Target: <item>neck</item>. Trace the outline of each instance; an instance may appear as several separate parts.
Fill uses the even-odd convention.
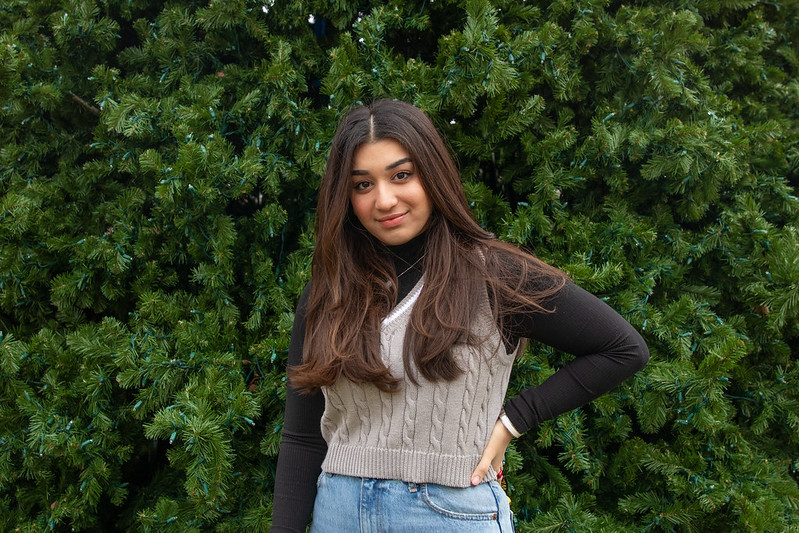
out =
[[[424,267],[424,260],[422,258],[426,250],[426,245],[427,235],[423,232],[409,241],[399,245],[389,246],[385,246],[394,265],[395,271],[398,276],[398,296],[400,299],[407,295],[420,279],[422,275]]]
[[[426,232],[423,232],[406,242],[398,245],[384,245],[387,250],[393,255],[406,259],[414,260],[423,254],[427,237]]]

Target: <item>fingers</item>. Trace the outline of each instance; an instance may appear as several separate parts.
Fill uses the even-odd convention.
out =
[[[490,439],[489,444],[484,451],[477,466],[471,475],[470,481],[473,486],[478,485],[487,474],[490,466],[497,460],[496,451],[494,450]],[[502,456],[500,455],[499,460],[501,465]]]
[[[499,471],[505,451],[512,438],[512,436],[501,422],[497,421],[492,431],[485,449],[477,466],[471,475],[470,481],[473,486],[479,484],[483,478],[487,475],[489,467],[493,465],[495,471]]]
[[[481,460],[471,477],[471,484],[474,486],[478,485],[488,472],[488,466],[490,465],[490,461],[486,462],[482,459]]]

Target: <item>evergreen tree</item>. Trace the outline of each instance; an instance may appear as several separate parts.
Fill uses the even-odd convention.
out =
[[[475,218],[503,240],[530,248],[622,313],[647,339],[653,358],[646,370],[594,403],[558,417],[511,444],[507,458],[509,493],[520,531],[799,531],[799,372],[796,357],[799,328],[799,56],[799,5],[791,2],[650,2],[631,5],[599,0],[564,0],[552,3],[503,0],[261,1],[6,0],[0,13],[0,531],[267,531],[283,412],[286,355],[295,302],[310,275],[315,195],[336,121],[351,103],[384,96],[413,102],[431,115],[454,148]],[[516,364],[510,393],[545,379],[569,356],[533,343]]]

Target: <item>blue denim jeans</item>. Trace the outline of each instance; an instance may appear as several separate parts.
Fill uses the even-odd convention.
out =
[[[314,507],[311,533],[402,533],[411,531],[415,533],[467,532],[472,533],[513,533],[513,521],[507,496],[497,481],[482,483],[476,487],[456,488],[427,483],[421,484],[392,480],[353,477],[322,472],[317,483],[318,489]]]

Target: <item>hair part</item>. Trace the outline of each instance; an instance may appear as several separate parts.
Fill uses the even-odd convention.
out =
[[[434,208],[426,232],[426,252],[423,265],[425,284],[411,314],[403,349],[404,369],[410,380],[416,383],[416,373],[431,381],[455,379],[462,371],[449,350],[456,343],[477,343],[469,331],[487,288],[492,310],[503,334],[506,316],[524,310],[547,311],[542,304],[564,286],[567,275],[509,244],[501,242],[474,221],[461,184],[459,172],[445,142],[427,115],[411,104],[393,100],[378,100],[371,104],[353,107],[336,129],[320,188],[317,209],[316,239],[307,312],[302,364],[288,370],[293,387],[310,392],[344,377],[358,383],[372,383],[383,391],[397,391],[401,382],[382,361],[379,342],[381,321],[398,302],[396,273],[383,245],[364,229],[351,210],[349,196],[354,153],[360,145],[389,139],[399,142],[408,153]]]

